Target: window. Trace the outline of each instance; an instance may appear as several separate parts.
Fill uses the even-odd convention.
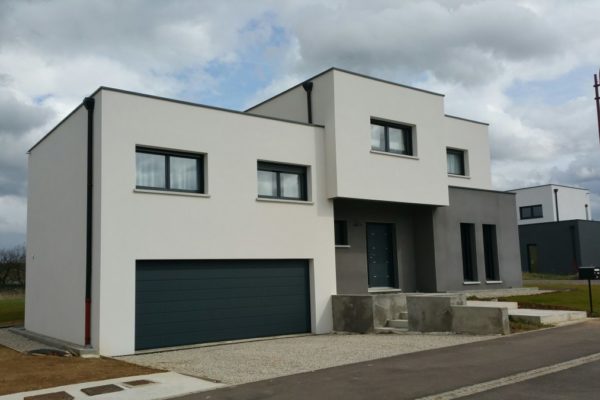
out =
[[[475,240],[474,224],[466,223],[460,223],[461,243],[462,250],[463,272],[463,277],[465,282],[473,282],[477,281],[477,268],[476,263]]]
[[[372,150],[397,154],[409,155],[413,155],[412,136],[412,127],[395,123],[386,122],[372,119],[371,122],[371,146]]]
[[[520,207],[520,218],[523,219],[529,219],[542,218],[543,216],[543,212],[542,205],[531,205],[533,206],[528,206]]]
[[[204,189],[203,178],[203,156],[199,154],[167,151],[138,147],[136,149],[136,187],[142,189],[203,193]]]
[[[338,246],[348,246],[348,238],[347,223],[346,221],[336,220],[335,222],[334,220],[335,238],[335,245]]]
[[[484,224],[483,226],[484,258],[485,262],[486,278],[487,281],[499,281],[498,257],[497,248],[496,225],[488,225]]]
[[[462,175],[462,176],[466,175],[465,164],[465,152],[461,150],[453,149],[447,149],[447,164],[448,174],[457,175]]]
[[[307,200],[307,180],[306,167],[283,164],[270,163],[266,162],[258,162],[258,169],[257,173],[258,185],[258,196],[264,198],[274,198],[296,200]]]

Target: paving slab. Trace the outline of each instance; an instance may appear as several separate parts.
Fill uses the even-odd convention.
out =
[[[587,318],[587,313],[583,311],[552,310],[536,309],[509,309],[509,317],[511,320],[536,324],[555,324],[572,321],[582,320]]]
[[[478,307],[501,308],[514,309],[518,309],[518,302],[491,301],[483,301],[467,300],[467,306]]]
[[[0,396],[0,400],[22,400],[28,397],[38,400],[59,399],[63,397],[35,397],[45,395],[55,395],[62,392],[71,397],[64,397],[76,400],[90,399],[99,400],[147,400],[162,399],[221,388],[225,385],[171,372],[151,374],[76,384],[46,389]],[[132,385],[131,381],[141,381],[143,380],[152,382],[152,384],[138,385]],[[97,388],[89,393],[97,393],[91,397],[83,392],[91,388]],[[111,391],[102,389],[116,387],[119,391]]]

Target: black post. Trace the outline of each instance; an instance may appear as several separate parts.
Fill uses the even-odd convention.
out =
[[[594,86],[593,84],[595,91],[595,98],[597,113],[598,124],[599,136],[600,134],[600,98],[599,94],[600,80],[599,82],[600,74],[600,70],[598,75],[594,74]]]
[[[559,214],[558,199],[557,195],[558,193],[558,189],[555,188],[554,191],[555,202],[556,220],[557,222],[560,221]]]
[[[592,316],[593,312],[593,307],[592,294],[591,281],[592,280],[588,279],[588,289],[589,295],[590,313],[590,317]]]

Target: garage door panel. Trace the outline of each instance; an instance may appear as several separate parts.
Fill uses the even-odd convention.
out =
[[[136,349],[142,349],[226,340],[310,332],[310,310],[308,272],[308,262],[304,260],[240,260],[162,261],[137,261],[136,277]]]
[[[293,277],[284,276],[280,277],[248,277],[226,278],[185,279],[167,280],[148,280],[139,282],[139,291],[186,290],[205,290],[209,289],[216,290],[235,290],[247,288],[254,288],[258,285],[264,289],[285,286],[292,288],[297,287],[304,282],[304,277]]]

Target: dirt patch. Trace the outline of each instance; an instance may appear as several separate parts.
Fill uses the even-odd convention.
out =
[[[43,356],[26,355],[4,347],[0,345],[0,395],[47,388],[70,384],[154,373],[162,371],[107,358],[90,358]]]

